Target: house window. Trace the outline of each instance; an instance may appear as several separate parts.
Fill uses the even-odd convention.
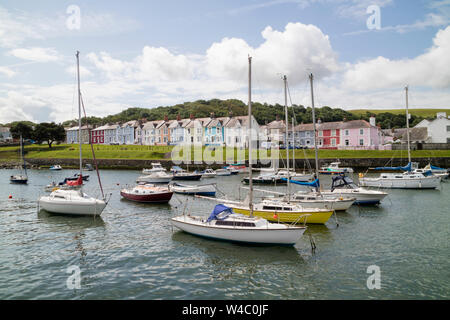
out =
[[[336,139],[331,139],[331,142],[332,146],[336,146]]]
[[[348,136],[349,134],[349,130],[345,130],[345,135]]]
[[[447,132],[450,132],[450,126],[447,126]]]
[[[336,130],[332,130],[332,134],[330,135],[335,136],[336,136]]]
[[[323,136],[323,131],[319,131],[319,135],[318,133],[319,137],[321,137]]]
[[[360,129],[360,135],[363,135],[364,133],[364,129]]]
[[[345,146],[349,146],[350,144],[349,145],[349,141],[347,138],[345,141]]]
[[[364,139],[360,139],[359,141],[359,145],[362,146],[364,145]]]

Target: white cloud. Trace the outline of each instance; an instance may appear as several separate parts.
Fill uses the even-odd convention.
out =
[[[83,79],[87,77],[92,77],[93,75],[93,73],[87,68],[83,66],[80,66],[80,77]],[[70,66],[65,69],[66,72],[71,75],[75,78],[77,77],[77,70],[76,66]]]
[[[8,67],[0,66],[0,74],[3,74],[7,76],[7,77],[11,77],[15,75],[17,73]]]
[[[47,48],[33,47],[31,48],[20,48],[14,49],[9,51],[8,54],[21,59],[26,60],[37,62],[52,62],[60,60],[62,57],[56,50],[52,48]]]
[[[413,59],[391,60],[384,57],[378,57],[374,59],[359,62],[353,65],[349,65],[348,71],[345,72],[343,79],[345,87],[350,87],[356,90],[366,90],[397,87],[408,84],[418,86],[422,86],[440,88],[450,88],[450,48],[450,26],[445,29],[438,32],[433,40],[433,46],[423,54]]]
[[[339,69],[336,55],[331,46],[328,36],[324,35],[320,29],[315,26],[298,23],[288,23],[283,31],[274,30],[269,26],[262,31],[263,42],[258,48],[252,48],[243,39],[233,39],[225,38],[219,43],[214,43],[207,51],[206,55],[209,73],[214,76],[245,81],[247,70],[247,55],[250,54],[253,58],[253,71],[255,80],[266,86],[275,87],[279,86],[281,74],[285,74],[289,77],[292,84],[297,84],[305,80],[304,74],[309,71],[315,73],[318,78],[330,75]]]

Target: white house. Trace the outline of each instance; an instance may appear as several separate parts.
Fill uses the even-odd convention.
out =
[[[436,118],[430,121],[425,119],[418,123],[414,128],[427,128],[428,136],[426,142],[431,143],[450,143],[450,120],[445,112],[441,112],[437,114]]]
[[[227,146],[232,147],[242,148],[248,146],[248,137],[249,137],[247,128],[248,124],[248,116],[235,116],[237,117],[232,117],[225,123],[224,128],[224,141]],[[252,116],[252,140],[256,142],[259,138],[260,131],[260,127],[253,115]]]
[[[1,126],[0,129],[0,141],[11,141],[12,139],[11,132],[10,134],[10,129],[9,127],[5,127]]]

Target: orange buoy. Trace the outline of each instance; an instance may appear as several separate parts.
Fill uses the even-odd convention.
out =
[[[276,214],[274,214],[273,217],[274,219],[278,219],[278,215]]]
[[[8,195],[10,196],[7,198],[12,199],[12,195]]]

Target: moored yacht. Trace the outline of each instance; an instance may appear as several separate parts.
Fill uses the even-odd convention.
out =
[[[371,190],[360,187],[355,184],[352,179],[347,176],[343,175],[337,175],[332,178],[332,185],[330,190],[322,190],[321,193],[327,196],[348,197],[352,197],[356,198],[354,204],[360,205],[364,205],[379,204],[388,194],[384,192],[376,190]]]

